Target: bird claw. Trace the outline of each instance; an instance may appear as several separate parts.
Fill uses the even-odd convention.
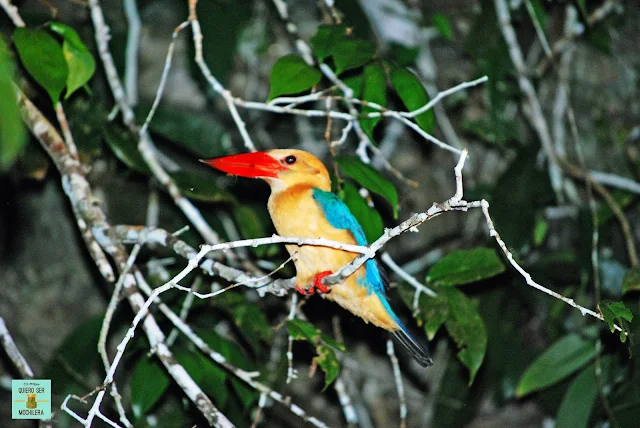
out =
[[[313,294],[317,291],[321,294],[325,294],[331,291],[331,287],[322,284],[322,279],[327,276],[331,275],[334,272],[330,271],[324,271],[318,274],[314,277],[313,284],[309,288],[305,289],[296,284],[296,289],[300,294],[305,295],[309,295]]]

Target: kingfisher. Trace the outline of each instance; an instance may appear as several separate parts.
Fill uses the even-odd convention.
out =
[[[271,192],[268,202],[268,210],[276,230],[282,236],[309,238],[322,238],[343,243],[364,246],[368,245],[362,228],[343,201],[331,191],[331,182],[327,169],[319,159],[305,151],[290,149],[276,149],[267,151],[232,155],[201,161],[212,167],[232,175],[262,179],[270,185]],[[381,266],[372,258],[341,283],[330,286],[323,285],[322,280],[353,260],[359,254],[339,249],[319,246],[287,244],[286,248],[293,259],[296,270],[296,290],[304,295],[318,293],[327,299],[333,301],[364,320],[390,332],[423,367],[433,364],[429,351],[412,336],[391,308],[386,295],[388,280]]]

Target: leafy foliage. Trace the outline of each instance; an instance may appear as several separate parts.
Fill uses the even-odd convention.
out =
[[[54,105],[57,103],[63,90],[66,85],[69,72],[67,63],[62,48],[55,38],[46,31],[41,29],[17,28],[13,35],[13,40],[23,65],[27,71],[33,78],[37,82],[47,91]]]
[[[383,221],[378,211],[374,208],[370,207],[361,195],[355,185],[350,182],[345,182],[342,189],[339,194],[340,197],[347,206],[358,222],[362,227],[368,242],[373,242],[381,236],[383,232]]]
[[[611,332],[615,332],[615,324],[617,323],[621,325],[622,330],[620,333],[620,340],[624,343],[627,339],[627,335],[629,334],[628,327],[628,322],[632,322],[633,315],[629,309],[625,306],[623,302],[615,302],[608,300],[604,300],[599,303],[598,307],[603,316],[605,321],[609,326]]]
[[[313,360],[318,364],[325,374],[325,382],[324,389],[328,388],[338,376],[340,368],[339,360],[335,353],[335,350],[345,351],[344,345],[334,340],[330,337],[308,322],[299,319],[287,320],[287,328],[290,336],[295,340],[302,340],[307,341],[315,347],[317,355]]]
[[[274,65],[272,69],[270,82],[271,87],[268,100],[272,100],[277,97],[282,95],[299,93],[307,90],[318,84],[322,75],[320,71],[309,65],[300,57],[294,54],[290,54],[279,59]]]
[[[337,163],[345,174],[352,178],[362,186],[386,199],[390,204],[393,210],[394,215],[397,219],[398,209],[398,196],[397,191],[394,185],[375,169],[369,165],[365,164],[356,157],[346,156],[336,158]]]
[[[427,282],[442,286],[452,286],[465,284],[474,282],[489,278],[504,272],[505,268],[495,250],[487,248],[477,248],[470,250],[459,250],[449,254],[441,259],[431,268],[427,277]]]
[[[155,405],[165,393],[170,383],[170,379],[168,374],[155,357],[142,356],[136,364],[131,374],[130,385],[132,396],[131,398],[134,415],[139,418],[148,413]]]
[[[53,21],[50,25],[51,29],[62,36],[64,40],[62,48],[64,56],[68,66],[68,73],[66,83],[67,89],[65,99],[67,99],[78,89],[86,84],[94,74],[96,66],[93,56],[74,29],[64,24]]]
[[[404,68],[398,67],[392,68],[390,77],[394,88],[402,100],[408,111],[414,111],[424,106],[429,102],[429,98],[423,85],[413,73]],[[426,132],[432,132],[435,125],[435,117],[432,109],[415,116],[416,123]]]
[[[469,384],[472,384],[484,359],[487,346],[486,328],[475,303],[458,290],[451,287],[434,287],[437,297],[431,297],[421,294],[418,303],[417,310],[414,314],[419,325],[423,326],[428,338],[433,339],[438,330],[444,325],[456,344],[459,351],[457,355],[462,364],[469,369]],[[407,286],[401,286],[400,293],[407,305],[412,307],[414,296],[414,290]]]
[[[519,396],[524,396],[530,393],[547,387],[556,383],[570,375],[593,359],[596,352],[594,340],[585,339],[575,334],[568,334],[557,341],[553,344],[528,367],[524,373],[517,388],[516,394]]]
[[[1,37],[0,40],[0,110],[3,114],[0,114],[0,173],[11,167],[26,142],[15,96],[11,80],[14,70],[14,66],[4,41]]]

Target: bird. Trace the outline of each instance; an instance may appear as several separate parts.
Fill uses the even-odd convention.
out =
[[[364,246],[368,244],[361,226],[345,204],[336,194],[331,192],[331,181],[327,169],[319,159],[306,151],[291,149],[275,149],[267,151],[236,154],[200,161],[214,168],[235,176],[262,179],[269,184],[271,191],[267,206],[276,231],[282,236],[306,238],[322,238],[343,243]],[[428,349],[413,337],[391,308],[386,293],[388,280],[384,271],[375,259],[370,259],[341,283],[328,286],[322,283],[323,278],[337,271],[355,258],[359,254],[335,248],[307,245],[285,244],[286,249],[292,257],[296,270],[296,290],[303,295],[319,293],[326,299],[334,302],[367,322],[391,332],[397,341],[405,347],[418,363],[425,367],[433,365]]]

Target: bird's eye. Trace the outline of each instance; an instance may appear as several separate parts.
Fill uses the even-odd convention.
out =
[[[284,159],[286,164],[290,165],[294,164],[297,160],[295,156],[291,155],[289,155]]]

